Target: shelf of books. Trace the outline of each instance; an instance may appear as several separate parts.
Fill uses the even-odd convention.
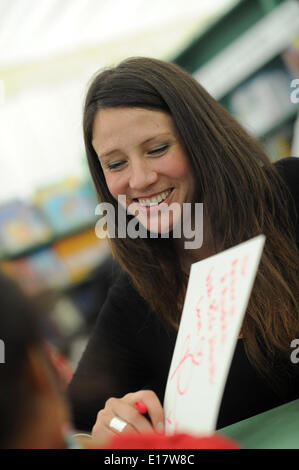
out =
[[[64,289],[77,286],[86,279],[107,255],[109,251],[106,239],[99,239],[95,233],[95,208],[97,204],[96,196],[90,183],[86,182],[81,183],[70,179],[37,192],[30,203],[25,201],[15,200],[0,205],[0,263],[1,269],[19,282],[28,294],[33,295],[45,290],[54,289]]]
[[[295,124],[298,114],[299,102],[299,3],[294,0],[279,0],[270,2],[241,0],[224,16],[211,26],[173,60],[193,73],[194,77],[241,123],[248,132],[260,141],[272,161],[294,154],[294,141],[298,141],[298,137],[295,133]]]

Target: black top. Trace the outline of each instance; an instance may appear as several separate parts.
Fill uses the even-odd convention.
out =
[[[169,370],[176,339],[176,332],[165,327],[143,298],[138,294],[127,275],[121,272],[118,279],[110,290],[106,301],[99,315],[92,335],[68,390],[73,414],[74,427],[79,430],[90,430],[95,422],[98,411],[104,407],[106,400],[110,397],[121,397],[127,393],[145,389],[154,390],[162,404]],[[235,351],[225,388],[218,418],[217,429],[247,418],[297,398],[299,398],[299,378],[287,379],[282,395],[278,395],[266,381],[256,371],[249,362],[244,349],[243,340],[239,339]],[[288,184],[299,213],[299,158],[291,157],[279,161],[275,164]],[[296,227],[297,246],[299,246],[299,217]]]

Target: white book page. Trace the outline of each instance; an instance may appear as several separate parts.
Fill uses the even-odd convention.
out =
[[[166,432],[170,434],[177,432],[187,432],[195,434],[212,434],[215,430],[220,406],[227,377],[249,299],[264,246],[265,236],[261,235],[202,261],[192,264],[181,321],[169,372],[164,401],[165,422]]]

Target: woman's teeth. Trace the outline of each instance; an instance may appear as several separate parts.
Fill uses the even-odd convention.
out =
[[[173,189],[169,189],[169,190],[163,192],[151,198],[142,199],[138,199],[138,202],[143,206],[152,206],[156,205],[165,200],[172,190]]]

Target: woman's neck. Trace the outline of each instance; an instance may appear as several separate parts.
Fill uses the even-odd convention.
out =
[[[191,266],[194,263],[205,259],[216,254],[216,250],[213,241],[203,243],[203,245],[199,248],[194,250],[192,249],[188,249],[184,248],[184,242],[181,238],[180,240],[178,240],[176,245],[179,255],[181,262],[182,269],[185,274],[189,275]]]
[[[175,244],[178,255],[181,261],[181,265],[183,270],[185,274],[189,275],[190,269],[192,264],[207,258],[215,254],[216,254],[216,237],[212,230],[206,209],[203,214],[202,226],[198,230],[202,230],[202,245],[198,248],[186,248],[186,246],[191,246],[188,240],[183,236],[180,238],[175,239]]]

